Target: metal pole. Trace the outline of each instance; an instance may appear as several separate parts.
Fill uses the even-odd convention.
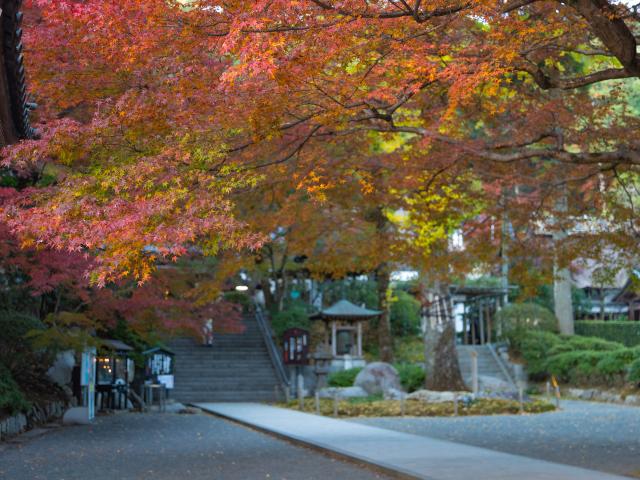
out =
[[[333,416],[336,417],[338,416],[338,400],[337,395],[334,395],[333,400]]]
[[[315,410],[317,415],[320,415],[321,411],[320,410],[320,400],[319,393],[317,390],[315,393]]]
[[[457,392],[454,392],[454,416],[458,416],[458,396]]]
[[[400,398],[401,416],[405,417],[405,397],[403,393]]]

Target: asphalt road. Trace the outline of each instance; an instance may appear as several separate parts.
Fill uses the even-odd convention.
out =
[[[124,413],[98,418],[94,425],[56,428],[33,438],[25,437],[18,443],[0,444],[0,480],[176,480],[331,479],[367,480],[389,478],[369,468],[329,457],[317,451],[294,445],[267,435],[208,415],[150,414]]]
[[[588,402],[562,401],[562,411],[542,414],[517,416],[512,415],[448,418],[371,418],[350,420],[360,423],[403,432],[462,443],[530,457],[628,476],[640,477],[640,408]]]

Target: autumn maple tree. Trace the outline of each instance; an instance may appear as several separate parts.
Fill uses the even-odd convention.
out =
[[[3,209],[4,220],[27,248],[40,246],[92,255],[91,281],[101,285],[129,278],[147,281],[159,260],[174,260],[193,247],[206,254],[260,249],[275,227],[294,225],[277,215],[299,215],[304,229],[294,250],[303,252],[308,225],[329,225],[350,207],[379,214],[377,222],[360,216],[382,233],[393,226],[385,211],[406,207],[413,222],[398,231],[406,233],[406,258],[421,259],[433,279],[493,258],[507,244],[496,239],[495,231],[508,222],[510,256],[530,252],[538,231],[569,231],[585,219],[599,217],[620,226],[557,240],[552,257],[557,268],[566,267],[578,251],[576,241],[590,245],[594,255],[611,244],[635,247],[634,191],[640,154],[638,112],[628,108],[640,75],[637,41],[640,20],[637,8],[604,0],[424,1],[416,0],[283,0],[174,2],[162,0],[104,1],[32,0],[26,3],[25,51],[30,89],[40,107],[37,116],[41,138],[23,142],[4,151],[4,164],[23,177],[54,179],[19,191]],[[295,191],[317,197],[318,204],[291,202],[274,213],[251,204],[267,198],[254,192],[278,180],[280,192]],[[448,255],[446,236],[461,226],[469,239],[467,252]],[[381,255],[373,269],[383,272],[396,257]],[[322,204],[339,206],[334,216],[320,211]],[[348,185],[358,185],[359,194],[348,197]]]

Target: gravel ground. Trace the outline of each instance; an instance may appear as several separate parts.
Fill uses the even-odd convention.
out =
[[[562,411],[542,414],[517,416],[508,415],[450,418],[374,418],[350,420],[360,423],[413,434],[442,439],[540,459],[624,475],[640,477],[640,408],[586,402],[562,401]]]
[[[296,446],[278,439],[208,415],[148,414],[123,413],[98,418],[92,426],[63,427],[50,430],[39,436],[29,436],[17,443],[0,444],[0,480],[175,480],[330,479],[385,479],[390,478],[366,467],[328,457],[314,450]]]

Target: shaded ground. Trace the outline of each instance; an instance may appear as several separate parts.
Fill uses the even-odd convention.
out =
[[[93,426],[62,427],[18,444],[0,444],[0,479],[15,480],[173,480],[177,480],[321,479],[360,479],[389,478],[370,469],[328,457],[316,451],[292,445],[286,442],[208,415],[140,414],[127,413],[98,418]]]
[[[563,401],[563,411],[533,415],[506,415],[450,418],[384,418],[350,419],[355,422],[408,433],[452,441],[535,458],[619,474],[640,477],[640,408],[587,402]]]

